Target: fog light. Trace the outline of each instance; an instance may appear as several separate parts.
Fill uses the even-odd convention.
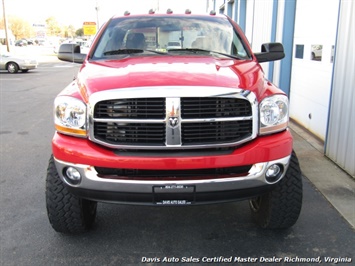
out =
[[[277,164],[273,164],[267,169],[266,174],[266,179],[269,183],[273,183],[277,181],[282,175],[282,167],[279,167],[281,166]]]
[[[68,167],[65,171],[65,176],[67,177],[67,181],[72,184],[78,184],[81,180],[81,175],[79,171],[73,167]]]

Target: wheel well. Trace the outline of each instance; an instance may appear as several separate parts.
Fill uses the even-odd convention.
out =
[[[16,62],[12,61],[10,61],[6,63],[6,69],[10,63],[12,63],[16,65],[18,68],[19,66]]]

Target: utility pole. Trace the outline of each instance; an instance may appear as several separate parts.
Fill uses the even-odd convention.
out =
[[[95,9],[96,11],[97,25],[97,31],[98,31],[100,27],[99,22],[99,9],[98,0],[96,0],[96,5]]]
[[[10,52],[9,41],[8,36],[8,32],[7,21],[5,9],[5,0],[2,0],[3,10],[4,25],[5,29],[5,40],[7,48],[7,52]]]

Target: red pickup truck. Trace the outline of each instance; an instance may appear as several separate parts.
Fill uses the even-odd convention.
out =
[[[49,161],[46,184],[46,201],[49,220],[55,231],[70,234],[84,232],[90,228],[95,219],[97,202],[165,206],[180,206],[226,202],[248,199],[253,218],[262,228],[286,228],[292,226],[298,219],[302,204],[302,179],[299,164],[293,149],[293,141],[288,126],[288,99],[284,92],[267,80],[259,63],[282,59],[285,53],[281,43],[263,43],[260,53],[253,53],[244,34],[236,23],[226,16],[213,13],[204,15],[182,14],[157,14],[151,12],[143,15],[126,14],[111,18],[98,33],[87,56],[80,53],[80,47],[73,44],[64,44],[59,50],[58,59],[82,63],[76,79],[57,96],[54,102],[54,120],[56,132],[52,141],[53,154]],[[178,40],[178,47],[168,47],[172,40]]]

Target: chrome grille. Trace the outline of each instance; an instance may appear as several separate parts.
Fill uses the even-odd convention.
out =
[[[93,141],[108,147],[118,149],[188,149],[227,147],[238,145],[254,138],[257,133],[257,102],[254,94],[248,91],[227,88],[205,87],[177,87],[153,88],[137,88],[100,92],[90,99],[89,112],[89,138]],[[158,94],[163,97],[153,97]]]

